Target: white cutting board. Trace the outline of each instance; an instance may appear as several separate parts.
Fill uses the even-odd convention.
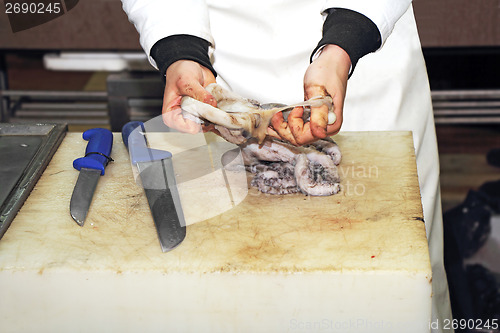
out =
[[[220,214],[188,226],[186,239],[179,247],[168,253],[161,252],[147,202],[142,189],[135,184],[127,153],[119,135],[115,135],[112,156],[114,160],[100,181],[84,228],[78,227],[69,214],[69,201],[78,172],[72,168],[72,160],[82,155],[86,144],[79,133],[68,133],[40,180],[0,243],[0,332],[89,332],[93,331],[144,332],[255,332],[259,331],[280,332],[427,332],[431,311],[431,270],[421,208],[412,137],[410,132],[347,132],[334,137],[343,152],[340,174],[342,178],[342,193],[328,197],[308,197],[300,194],[283,196],[263,195],[252,187],[240,203]],[[216,204],[218,197],[212,195],[184,209],[200,211],[207,202]]]

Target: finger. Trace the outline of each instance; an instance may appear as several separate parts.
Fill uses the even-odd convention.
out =
[[[288,117],[288,125],[293,136],[295,141],[298,145],[302,145],[311,142],[315,140],[310,130],[310,123],[308,122],[304,123],[303,116],[304,111],[302,107],[297,107],[292,110]]]
[[[177,95],[171,91],[165,94],[164,102],[164,106],[162,111],[162,115],[164,123],[169,127],[183,132],[190,132],[194,130],[193,126],[187,122],[182,116],[182,112],[180,108],[180,102],[182,97]],[[178,116],[181,115],[182,119]]]
[[[313,136],[318,139],[323,138],[327,136],[328,114],[329,110],[327,105],[323,105],[319,107],[311,107],[310,126],[310,130]],[[325,87],[321,85],[306,85],[305,88],[305,100],[318,96],[327,96],[329,95]]]
[[[171,91],[169,91],[165,93],[163,108],[162,112],[167,112],[179,107],[181,102],[182,97]]]
[[[162,117],[165,124],[170,127],[179,131],[194,134],[198,133],[202,130],[201,125],[190,120],[183,118],[182,114],[182,110],[178,107],[166,112],[162,113]]]
[[[295,138],[291,132],[287,122],[284,121],[284,116],[283,118],[282,112],[277,112],[271,119],[271,123],[272,127],[275,131],[280,137],[281,139],[289,142],[295,145],[297,145]]]
[[[335,123],[336,124],[328,125],[326,131],[326,136],[331,136],[337,134],[340,130],[340,126]]]
[[[336,119],[334,123],[327,126],[326,131],[328,136],[330,136],[338,133],[339,132],[343,122],[343,107],[344,101],[343,97],[339,94],[335,94],[332,99],[333,99],[333,112],[335,113]]]
[[[217,103],[215,99],[197,80],[191,79],[186,79],[181,77],[176,84],[180,96],[189,96],[197,100],[211,105],[215,107]]]
[[[312,135],[317,138],[324,138],[327,136],[328,114],[328,107],[325,105],[318,107],[311,107],[310,127]]]
[[[177,95],[173,90],[167,90],[165,94],[164,101],[164,106],[162,111],[163,119],[164,123],[169,127],[177,130],[183,132],[194,134],[198,133],[202,130],[201,125],[187,119],[182,116],[182,111],[180,107],[182,96]]]
[[[278,133],[270,126],[267,129],[267,135],[274,138],[282,140],[280,139],[282,139]]]

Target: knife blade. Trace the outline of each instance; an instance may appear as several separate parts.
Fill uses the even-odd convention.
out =
[[[179,193],[178,193],[172,161],[172,154],[168,151],[153,149],[149,148],[145,132],[144,123],[135,121],[125,124],[122,130],[122,137],[124,143],[128,148],[132,164],[137,167],[144,191],[147,198],[155,225],[162,251],[167,252],[178,246],[184,239],[186,235],[186,225],[182,209]]]
[[[88,130],[83,133],[83,139],[89,141],[85,151],[85,156],[74,160],[73,167],[80,172],[79,176],[75,185],[70,203],[70,214],[77,224],[83,227],[97,184],[100,178],[105,172],[105,168],[112,159],[109,157],[112,149],[113,137],[111,131],[103,128],[94,128]]]

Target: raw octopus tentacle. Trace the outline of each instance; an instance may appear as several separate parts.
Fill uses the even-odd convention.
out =
[[[327,105],[329,109],[329,124],[334,123],[335,115],[332,111],[332,101],[330,97],[313,98],[307,101],[282,107],[277,104],[267,106],[244,98],[215,84],[205,87],[217,101],[217,108],[186,96],[181,100],[181,107],[184,113],[193,117],[213,123],[221,136],[230,142],[238,145],[241,149],[245,167],[250,172],[255,174],[251,184],[259,188],[262,192],[274,194],[284,194],[302,192],[309,195],[320,196],[335,194],[340,190],[338,171],[336,165],[340,164],[341,156],[339,148],[332,139],[324,139],[302,147],[297,147],[273,138],[267,137],[267,130],[272,116],[278,112],[286,111],[298,106],[304,107],[305,114],[312,107]],[[222,162],[226,169],[239,169],[236,157],[240,151],[233,150],[224,153]]]
[[[219,125],[215,125],[214,127],[225,140],[231,143],[239,145],[245,143],[248,139],[247,137],[243,135],[244,130],[231,130],[226,128],[226,127]]]
[[[256,174],[252,180],[251,185],[258,188],[262,193],[277,194],[290,194],[299,192],[299,188],[297,186],[297,182],[295,178],[294,167],[291,163],[280,163],[276,162],[267,165],[263,164],[255,165],[246,169]]]
[[[306,194],[314,196],[324,196],[338,193],[340,189],[339,183],[340,179],[336,165],[334,161],[330,156],[311,147],[296,147],[290,144],[276,140],[266,140],[262,146],[255,142],[250,141],[245,144],[240,146],[241,148],[244,163],[249,171],[257,174],[251,184],[257,187],[264,193],[279,194],[294,193],[299,190]],[[328,146],[332,152],[337,145],[332,141],[328,142],[320,145]],[[293,168],[293,177],[295,181],[295,185],[293,185],[290,179],[290,168]],[[340,151],[334,156],[340,160]],[[277,166],[281,163],[281,167]]]
[[[206,90],[211,93],[217,103],[217,107],[201,102],[188,96],[184,96],[181,101],[181,108],[186,118],[193,119],[193,116],[210,122],[217,125],[220,133],[227,141],[238,144],[250,138],[257,138],[259,143],[263,142],[267,134],[267,129],[273,116],[277,113],[292,109],[295,107],[318,107],[324,105],[328,106],[330,111],[328,115],[328,123],[331,124],[336,121],[336,117],[332,110],[332,98],[328,96],[322,96],[314,97],[306,101],[282,107],[267,108],[257,102],[246,99],[228,90],[222,88],[220,85],[214,83],[207,86]],[[221,130],[222,126],[226,130]]]
[[[341,153],[339,148],[337,144],[329,137],[324,138],[324,139],[316,141],[306,146],[307,147],[311,147],[329,156],[333,161],[335,165],[339,165],[341,160]]]
[[[301,154],[297,156],[295,167],[295,176],[298,188],[304,193],[313,196],[326,196],[338,193],[340,188],[338,173],[337,168],[331,159],[329,163],[322,164],[314,161],[308,160],[308,155]]]

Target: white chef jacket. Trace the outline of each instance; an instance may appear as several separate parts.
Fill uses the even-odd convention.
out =
[[[322,36],[322,26],[324,17],[320,15],[325,9],[335,7],[353,10],[363,14],[375,23],[382,37],[382,48],[360,59],[348,83],[343,115],[343,130],[411,130],[413,134],[425,222],[433,274],[433,300],[432,321],[439,320],[440,329],[445,318],[452,319],[446,276],[443,263],[443,233],[439,177],[439,164],[430,90],[416,25],[410,0],[246,0],[185,0],[181,1],[163,0],[122,0],[124,9],[140,34],[140,42],[148,56],[153,45],[162,38],[177,34],[190,34],[210,41],[211,60],[218,75],[217,81],[243,96],[263,102],[295,103],[303,98],[303,76],[309,64],[310,54]],[[155,61],[150,56],[150,62],[156,67]]]

